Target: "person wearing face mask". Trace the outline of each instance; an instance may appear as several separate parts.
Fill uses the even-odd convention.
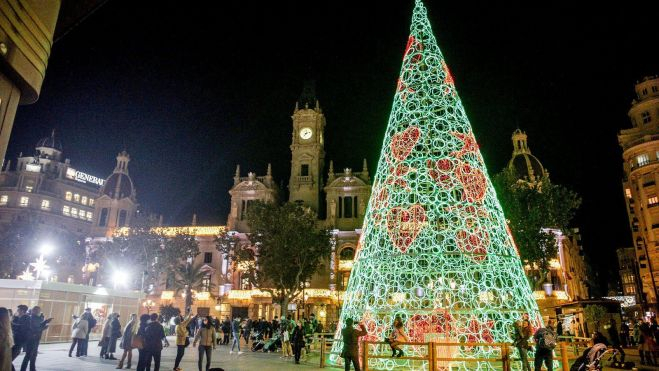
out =
[[[211,317],[208,316],[203,318],[202,326],[198,329],[194,339],[193,346],[196,346],[197,342],[199,344],[198,351],[198,370],[202,371],[204,353],[206,356],[206,370],[210,370],[211,358],[211,351],[215,349],[216,339],[216,334]]]

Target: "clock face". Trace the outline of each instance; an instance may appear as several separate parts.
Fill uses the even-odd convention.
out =
[[[300,130],[299,134],[302,139],[308,139],[312,137],[313,132],[311,128],[305,127]]]

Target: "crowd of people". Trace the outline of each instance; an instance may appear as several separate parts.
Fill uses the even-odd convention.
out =
[[[36,360],[42,332],[47,328],[52,318],[45,319],[39,306],[35,306],[30,309],[25,305],[19,305],[15,314],[12,314],[11,309],[0,307],[0,351],[0,370],[15,370],[13,362],[20,354],[22,350],[26,352],[20,368],[21,371],[26,371],[29,365],[30,371],[36,371]]]

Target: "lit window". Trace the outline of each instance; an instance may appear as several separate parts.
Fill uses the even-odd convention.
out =
[[[649,158],[648,154],[642,154],[636,157],[638,166],[643,166],[648,164],[649,162]]]
[[[80,195],[78,194],[74,194],[73,196],[73,200],[76,202],[80,202]]]
[[[82,196],[81,199],[81,203],[84,205],[86,205],[88,200],[88,197],[86,196]]]
[[[625,194],[627,198],[631,199],[632,197],[631,190],[628,188],[625,189]]]
[[[641,113],[641,117],[644,124],[647,123],[649,123],[651,121],[651,117],[650,112],[646,111],[645,111]]]
[[[72,193],[73,192],[66,192],[65,194],[65,198],[67,201],[71,201],[73,196]]]
[[[23,207],[27,207],[29,204],[29,197],[25,197],[25,196],[20,198],[20,206]]]
[[[30,192],[30,194],[33,190],[33,186],[26,186],[25,189],[26,192]]]
[[[41,207],[42,210],[50,210],[50,204],[49,200],[42,200]]]
[[[75,218],[79,217],[78,216],[78,209],[76,208],[71,208],[71,216]]]
[[[94,204],[94,200],[93,198],[89,198],[89,206],[93,206]]]
[[[4,195],[0,196],[0,205],[7,205],[8,201],[8,195]]]
[[[88,211],[87,213],[86,211],[86,214],[87,220],[91,221],[93,217],[93,213]]]
[[[63,206],[63,215],[70,216],[70,207],[68,206]]]
[[[655,196],[656,195],[652,195],[648,197],[648,206],[654,206],[658,204],[659,204],[659,197]]]

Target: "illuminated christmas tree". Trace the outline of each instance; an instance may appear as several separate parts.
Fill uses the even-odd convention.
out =
[[[400,316],[405,323],[405,331],[413,342],[475,342],[484,343],[511,342],[513,322],[525,312],[529,312],[534,327],[540,325],[540,315],[503,213],[488,175],[469,121],[456,91],[453,79],[435,39],[421,0],[417,0],[396,92],[359,245],[344,301],[337,339],[346,317],[362,321],[368,330],[365,340],[381,341],[389,334],[395,317]],[[499,348],[483,346],[440,348],[441,356],[468,358],[500,357]],[[390,358],[370,360],[369,367],[377,369],[391,369],[395,367],[422,368],[420,362]],[[455,370],[491,370],[495,365],[488,362],[440,362],[438,366]],[[425,347],[406,347],[406,355],[424,355]],[[337,342],[330,360],[334,364],[343,362],[337,355],[342,345]]]

